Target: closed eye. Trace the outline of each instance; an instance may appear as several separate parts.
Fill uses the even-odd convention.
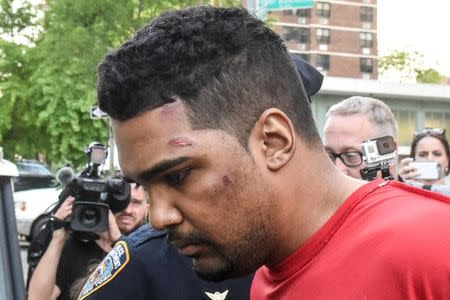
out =
[[[443,156],[441,155],[443,154],[439,151],[433,151],[433,155],[437,157]]]
[[[418,157],[424,157],[428,156],[428,153],[426,152],[420,152],[419,154],[418,152]]]
[[[167,184],[174,187],[180,186],[184,183],[191,173],[192,169],[191,168],[188,168],[170,173],[163,176]]]

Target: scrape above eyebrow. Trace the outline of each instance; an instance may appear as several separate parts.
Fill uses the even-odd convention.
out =
[[[186,138],[182,137],[177,137],[175,138],[170,140],[169,142],[169,146],[178,147],[189,147],[193,146],[193,142]]]

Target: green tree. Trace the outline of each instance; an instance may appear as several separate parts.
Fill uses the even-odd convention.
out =
[[[36,17],[36,10],[34,6],[28,1],[18,1],[4,0],[0,0],[0,36],[5,39],[13,42],[16,37],[21,36],[26,39],[28,38],[30,42],[32,39],[28,34],[24,33],[24,29],[31,29],[34,24],[34,20]]]
[[[418,52],[394,51],[390,54],[379,58],[378,63],[378,70],[380,74],[384,74],[390,70],[396,70],[402,73],[403,75],[402,77],[408,78],[415,79],[417,74],[416,70],[421,68],[421,66],[423,63],[423,55]]]
[[[29,47],[20,43],[32,44],[34,36],[33,33],[37,33],[36,10],[28,1],[21,1],[21,6],[19,6],[17,1],[0,0],[0,5],[0,111],[0,143],[5,149],[5,153],[7,157],[12,158],[15,153],[23,152],[29,154],[26,152],[29,148],[23,141],[28,137],[36,136],[31,132],[38,130],[34,127],[27,129],[30,125],[29,111],[27,110],[26,101],[27,80],[30,74],[30,70],[27,58]]]
[[[431,68],[424,68],[424,58],[423,54],[416,52],[395,51],[390,54],[382,57],[378,60],[379,72],[382,75],[391,70],[397,70],[402,74],[402,78],[414,79],[418,82],[423,83],[428,83],[441,84],[445,82],[446,78],[441,74],[437,71]]]
[[[441,84],[445,84],[446,80],[446,77],[441,74],[437,71],[431,68],[423,70],[419,70],[416,78],[417,82],[424,83]]]

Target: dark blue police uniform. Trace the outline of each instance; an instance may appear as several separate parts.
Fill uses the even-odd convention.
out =
[[[192,259],[179,254],[177,249],[167,242],[165,231],[157,230],[146,224],[122,241],[117,242],[112,251],[107,255],[87,281],[81,292],[79,299],[87,299],[91,300],[104,299],[112,300],[117,299],[146,299],[177,300],[184,299],[188,300],[209,299],[239,299],[249,299],[252,276],[218,282],[210,282],[199,279],[193,270]]]

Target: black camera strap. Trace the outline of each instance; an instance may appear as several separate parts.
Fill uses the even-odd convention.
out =
[[[67,222],[60,219],[54,216],[50,216],[48,225],[49,225],[52,232],[59,229],[63,228],[67,226]]]

